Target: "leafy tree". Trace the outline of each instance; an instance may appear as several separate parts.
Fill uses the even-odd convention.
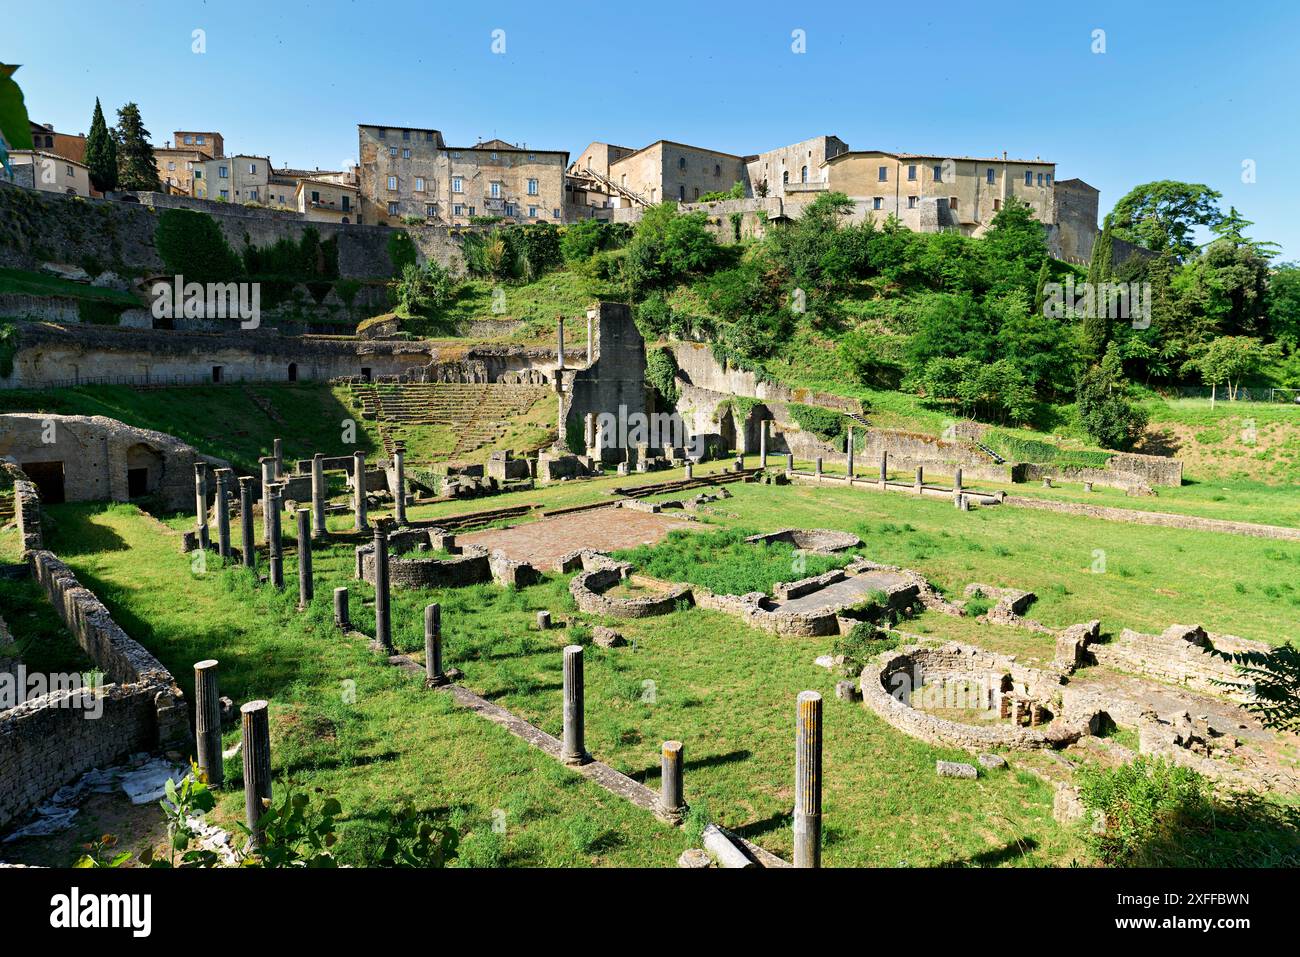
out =
[[[980,418],[1019,422],[1027,420],[1032,412],[1032,391],[1014,365],[1003,358],[991,363],[982,362],[970,356],[932,358],[921,371],[918,384],[933,398],[956,402],[964,415]]]
[[[565,227],[560,242],[561,251],[565,262],[572,265],[589,260],[594,254],[606,246],[606,224],[601,220],[590,218]]]
[[[149,132],[144,126],[137,104],[131,102],[118,109],[118,121],[114,132],[118,164],[118,183],[120,188],[126,190],[157,191],[160,187],[154,155]]]
[[[688,273],[701,271],[716,262],[718,253],[717,243],[705,227],[707,217],[702,213],[680,214],[675,203],[669,202],[650,207],[642,217],[628,245],[625,272],[630,292],[640,296],[654,286],[681,278]]]
[[[1200,372],[1205,382],[1214,386],[1225,383],[1228,387],[1230,401],[1236,399],[1242,380],[1257,375],[1264,363],[1275,355],[1275,350],[1264,346],[1257,337],[1225,336],[1211,341],[1199,355],[1189,362],[1188,366]]]
[[[1032,291],[1041,265],[1047,256],[1046,235],[1045,227],[1033,215],[1032,206],[1011,197],[994,216],[980,248],[993,272],[988,286],[994,293],[999,294],[1019,289],[1028,293]]]
[[[183,275],[187,282],[228,282],[236,279],[241,273],[242,262],[239,257],[229,246],[217,222],[207,213],[185,209],[165,209],[159,213],[155,236],[155,246],[164,264],[171,273]]]
[[[1209,244],[1199,256],[1185,267],[1189,299],[1196,304],[1206,330],[1225,335],[1258,335],[1267,329],[1265,310],[1267,298],[1268,268],[1267,260],[1250,244],[1237,245],[1228,239],[1220,239]]]
[[[769,233],[768,247],[774,261],[794,285],[808,292],[816,288],[827,288],[832,284],[833,278],[824,274],[824,263],[831,249],[843,218],[853,211],[854,203],[847,195],[838,192],[822,193],[805,208],[798,220],[778,226]],[[834,260],[842,265],[842,252]],[[835,275],[842,279],[842,271]]]
[[[1284,263],[1275,268],[1269,278],[1266,299],[1266,309],[1270,332],[1274,338],[1285,343],[1293,352],[1300,343],[1300,263]]]
[[[1265,726],[1281,731],[1300,732],[1300,651],[1289,641],[1267,652],[1226,652],[1211,648],[1211,653],[1234,664],[1245,682],[1215,681],[1222,687],[1251,693],[1243,707],[1257,715]]]
[[[926,295],[921,299],[916,318],[916,327],[908,346],[909,365],[914,369],[922,368],[931,358],[968,356],[978,361],[992,358],[993,333],[986,310],[968,293],[957,294],[938,293]]]
[[[12,77],[18,66],[0,63],[0,165],[12,175],[7,152],[12,149],[33,149],[33,144],[29,119],[21,89]]]
[[[407,315],[436,316],[454,301],[459,291],[459,284],[448,269],[430,258],[422,267],[409,263],[405,265],[400,278],[392,283],[393,297]]]
[[[1269,241],[1257,241],[1248,239],[1244,234],[1244,230],[1255,224],[1251,221],[1247,220],[1236,210],[1235,206],[1230,206],[1229,212],[1216,223],[1212,223],[1209,227],[1210,231],[1221,239],[1226,240],[1236,246],[1248,246],[1263,258],[1270,258],[1282,248],[1276,243]]]
[[[1035,394],[1044,398],[1055,398],[1071,389],[1075,377],[1077,362],[1075,341],[1069,326],[1038,311],[1030,311],[1023,293],[1013,293],[996,300],[987,307],[993,315],[998,329],[996,336],[996,355],[1005,359],[1018,371]]]
[[[896,388],[904,370],[897,360],[883,354],[880,349],[879,336],[866,328],[856,328],[845,334],[838,343],[837,350],[840,357],[851,370],[858,381],[867,385],[884,388]]]
[[[1122,450],[1131,448],[1144,431],[1149,418],[1147,411],[1129,400],[1129,384],[1123,375],[1122,360],[1116,344],[1111,342],[1101,363],[1090,368],[1083,374],[1078,385],[1076,398],[1079,421],[1084,430],[1093,440],[1104,448]]]
[[[117,188],[118,172],[116,143],[107,126],[99,99],[97,97],[85,149],[85,162],[88,168],[91,185],[102,194]]]
[[[1195,227],[1216,224],[1221,218],[1217,204],[1223,195],[1205,185],[1167,180],[1138,185],[1118,201],[1109,216],[1115,236],[1159,253],[1168,250],[1181,261],[1196,252],[1191,235]]]

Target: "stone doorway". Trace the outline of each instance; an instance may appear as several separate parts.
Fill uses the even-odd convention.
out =
[[[64,470],[62,460],[52,462],[40,462],[22,463],[21,468],[36,485],[42,504],[59,504],[65,502]]]

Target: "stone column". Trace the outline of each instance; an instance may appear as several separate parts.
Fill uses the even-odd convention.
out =
[[[551,625],[551,615],[549,611],[543,610],[537,612],[536,619],[537,626],[539,631],[545,631],[550,629]]]
[[[210,541],[208,519],[206,464],[201,462],[194,465],[195,483],[196,525],[199,548],[205,550],[209,547]]]
[[[888,451],[882,450],[880,454],[879,471],[879,483],[883,489],[887,483],[888,467]]]
[[[959,466],[955,468],[954,475],[954,495],[958,497],[962,494],[963,488],[963,469]]]
[[[323,465],[323,453],[315,453],[312,460],[312,538],[322,538],[326,532],[326,512],[325,508],[326,488]]]
[[[815,868],[820,866],[822,742],[822,696],[814,691],[802,691],[797,698],[796,756],[796,778],[794,820],[794,867]]]
[[[282,438],[273,438],[274,481],[280,482],[285,476],[283,456]]]
[[[275,482],[274,474],[274,459],[270,457],[263,457],[258,459],[261,472],[261,499],[264,511],[263,522],[263,532],[264,538],[269,544],[270,538],[270,514],[269,501],[271,489]]]
[[[793,453],[786,453],[786,470],[787,474],[793,473],[794,469],[794,457]]]
[[[592,449],[596,443],[596,417],[594,412],[589,412],[584,415],[584,447],[588,450]]]
[[[194,664],[195,695],[196,763],[211,787],[220,789],[224,780],[221,740],[221,708],[218,681],[218,664],[216,660],[209,659]]]
[[[342,630],[347,631],[351,630],[351,625],[349,607],[349,591],[347,587],[341,586],[333,589],[334,624]]]
[[[767,420],[759,420],[760,432],[760,447],[759,451],[760,457],[760,468],[767,468]]]
[[[587,362],[588,366],[592,365],[594,361],[593,321],[593,316],[589,313],[587,316]]]
[[[268,534],[269,560],[269,575],[271,586],[282,590],[284,586],[283,569],[283,557],[281,529],[281,494],[279,486],[273,483],[269,486],[270,493],[265,503],[269,527]]]
[[[297,537],[299,596],[299,609],[305,609],[312,600],[314,592],[312,570],[311,531],[311,522],[310,511],[306,508],[298,508],[297,513]]]
[[[217,489],[216,505],[217,510],[218,550],[223,562],[228,561],[231,555],[230,524],[229,515],[229,502],[230,480],[233,475],[233,471],[225,468],[216,469]]]
[[[565,367],[564,342],[564,320],[563,316],[557,316],[557,323],[558,347],[557,345],[558,363],[557,369],[562,371]]]
[[[569,645],[563,649],[563,723],[562,760],[569,765],[581,765],[589,762],[590,758],[585,752],[584,737],[584,689],[583,684],[582,645]]]
[[[661,753],[661,793],[657,810],[660,817],[673,823],[680,823],[686,809],[683,793],[683,746],[680,741],[670,740],[663,743]]]
[[[355,531],[363,532],[369,529],[366,512],[365,469],[365,458],[363,453],[355,452],[353,458],[353,473],[354,487],[353,491],[355,519],[354,526]]]
[[[917,494],[921,494],[923,490],[924,472],[924,467],[920,465],[916,466],[914,484],[914,490]]]
[[[245,703],[241,708],[243,765],[246,808],[246,823],[251,832],[250,839],[253,846],[260,846],[265,833],[259,825],[264,809],[264,802],[271,801],[272,789],[268,702],[263,699]]]
[[[251,476],[240,476],[238,480],[240,488],[240,514],[242,563],[245,568],[255,568],[255,549],[252,483],[255,479]]]
[[[847,437],[847,481],[852,481],[854,472],[854,443],[853,428],[849,426]]]
[[[399,527],[404,527],[407,523],[405,507],[404,450],[404,444],[399,442],[394,445],[393,462],[395,494],[395,506],[394,510],[396,522]]]
[[[426,687],[432,688],[448,684],[448,679],[443,669],[440,610],[439,603],[430,603],[424,611]]]
[[[820,480],[823,468],[823,460],[821,456],[817,456],[814,461],[814,469],[815,477]]]
[[[391,615],[388,555],[387,520],[379,519],[374,526],[374,580],[375,594],[376,642],[391,654],[393,648],[391,625]]]
[[[685,479],[689,480],[693,478],[693,463],[688,460],[685,464]]]

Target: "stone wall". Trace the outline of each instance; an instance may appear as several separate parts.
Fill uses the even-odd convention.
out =
[[[617,415],[621,406],[628,414],[644,415],[648,410],[645,376],[646,358],[644,341],[633,320],[630,308],[626,304],[601,302],[597,305],[593,330],[595,337],[595,361],[588,367],[564,375],[564,391],[561,395],[560,421],[564,423],[567,436],[582,437],[586,413]],[[566,436],[562,434],[559,442],[564,446]]]
[[[1166,486],[1177,487],[1181,485],[1183,468],[1181,461],[1166,457],[1128,453],[1116,453],[1106,462],[1106,470],[1133,475],[1153,486]]]
[[[19,466],[11,462],[0,461],[0,467],[12,478],[14,494],[14,514],[24,555],[43,546],[40,499],[35,484],[31,482]]]
[[[569,589],[579,609],[585,613],[620,618],[643,618],[669,614],[677,609],[679,602],[694,604],[691,586],[678,585],[666,592],[654,595],[629,599],[610,596],[605,593],[619,584],[631,572],[628,563],[615,562],[598,553],[583,552],[580,556],[584,569],[570,581]]]
[[[391,587],[402,589],[460,587],[489,581],[492,577],[490,558],[487,548],[467,546],[462,554],[446,559],[389,557],[389,577]],[[356,547],[356,556],[361,579],[373,586],[375,578],[373,544]]]
[[[1089,644],[1085,652],[1097,663],[1125,672],[1184,686],[1194,690],[1222,694],[1226,691],[1218,682],[1238,682],[1242,680],[1231,663],[1210,653],[1210,646],[1226,652],[1265,652],[1271,649],[1267,644],[1226,635],[1210,635],[1201,627],[1174,624],[1157,636],[1126,629],[1106,643]]]
[[[1300,541],[1300,528],[1255,524],[1171,513],[1151,512],[1104,506],[1097,506],[1018,496],[1005,496],[1003,504],[1122,522],[1204,531],[1210,531],[1274,539]]]
[[[756,374],[728,366],[724,368],[714,357],[709,344],[690,342],[678,342],[671,346],[681,380],[702,389],[724,394],[819,406],[843,412],[858,414],[862,412],[861,403],[857,400],[800,388],[791,388],[783,384],[761,378]]]
[[[1036,483],[1045,478],[1071,482],[1090,483],[1101,486],[1123,489],[1130,495],[1152,495],[1150,486],[1137,475],[1104,469],[1065,465],[1024,463],[1018,463],[1012,467],[1012,481],[1019,483]]]

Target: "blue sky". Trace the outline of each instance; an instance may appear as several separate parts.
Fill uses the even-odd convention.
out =
[[[618,4],[378,2],[250,3],[240,1],[44,3],[8,4],[0,22],[0,61],[23,64],[17,75],[32,117],[67,132],[85,132],[97,94],[110,117],[121,102],[136,100],[158,146],[177,128],[216,129],[226,136],[227,150],[269,155],[277,166],[334,168],[356,154],[358,121],[439,128],[454,145],[494,136],[575,153],[594,138],[637,147],[664,137],[737,153],[752,153],[823,133],[837,134],[852,146],[969,155],[1041,156],[1058,163],[1058,178],[1080,177],[1101,190],[1102,213],[1134,184],[1164,178],[1208,183],[1255,224],[1253,235],[1281,243],[1284,259],[1300,259],[1300,202],[1287,181],[1300,147],[1299,3],[1290,2],[984,3],[931,0],[909,4],[837,3],[789,4],[697,2],[628,6]],[[206,53],[192,52],[194,29],[206,31]],[[504,30],[505,54],[492,53],[492,31]],[[792,52],[794,30],[805,30],[806,53]],[[1242,182],[1242,163],[1253,159],[1256,182]],[[1105,53],[1091,52],[1097,29],[1105,31]]]

